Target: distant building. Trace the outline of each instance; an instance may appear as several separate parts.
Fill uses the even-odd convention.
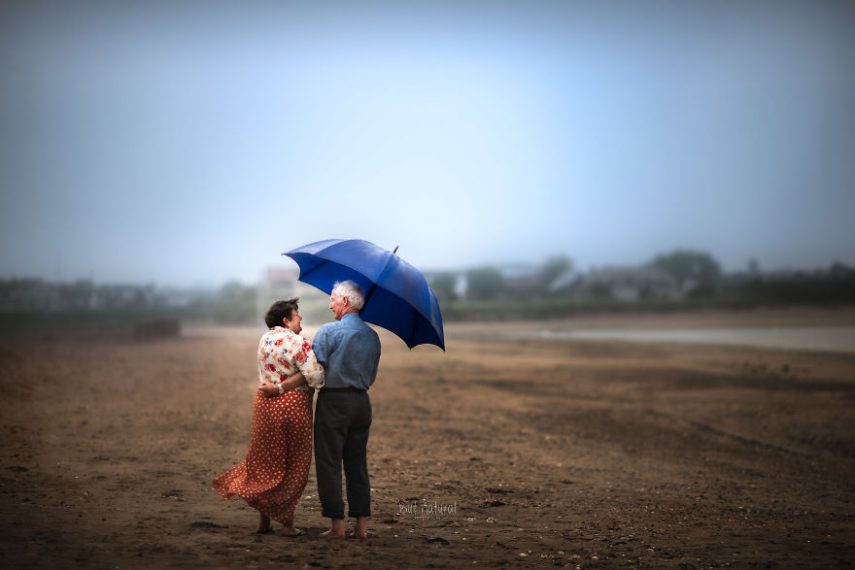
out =
[[[155,306],[158,302],[153,284],[147,285],[104,285],[93,288],[89,300],[89,308],[145,308]]]
[[[159,288],[157,292],[158,303],[168,307],[183,308],[199,302],[209,302],[216,296],[216,292],[212,289],[196,288],[187,289],[174,287],[167,287],[163,288]]]
[[[156,295],[154,285],[97,285],[89,280],[80,280],[70,283],[48,283],[38,279],[14,279],[0,281],[0,310],[11,311],[54,311],[92,309],[136,308],[156,306],[161,299]]]
[[[259,288],[259,292],[260,296],[267,298],[287,299],[304,295],[308,292],[316,290],[315,288],[298,280],[299,272],[298,268],[280,267],[268,267],[263,272]]]
[[[502,265],[497,267],[502,276],[503,282],[503,292],[512,297],[527,297],[533,292],[539,291],[544,288],[543,278],[538,272],[536,267],[529,264],[514,263]]]
[[[582,280],[582,275],[577,271],[571,267],[560,274],[549,284],[548,289],[549,293],[569,292]]]
[[[583,279],[584,289],[590,294],[600,294],[620,301],[634,301],[646,299],[655,299],[670,300],[682,298],[683,293],[675,279],[669,274],[655,268],[644,266],[621,266],[596,268],[591,269]]]
[[[0,309],[7,311],[39,311],[48,310],[57,303],[58,292],[55,287],[39,279],[12,279],[0,281]]]
[[[570,267],[550,279],[542,272],[540,267],[525,263],[502,264],[494,267],[501,279],[501,296],[516,298],[534,295],[551,294],[569,289],[579,278],[579,274]],[[439,296],[441,291],[436,288],[436,279],[441,277],[453,279],[451,290],[455,299],[466,299],[470,297],[470,287],[468,270],[436,270],[423,272]]]
[[[326,309],[329,297],[313,286],[299,281],[299,269],[290,267],[274,266],[263,270],[258,289],[258,304],[257,311],[259,315],[264,315],[271,304],[278,300],[285,300],[297,297],[301,298],[300,311],[303,316],[310,313],[316,316],[322,315],[326,316]]]

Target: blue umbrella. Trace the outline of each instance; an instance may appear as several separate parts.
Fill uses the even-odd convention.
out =
[[[329,294],[337,281],[353,280],[365,291],[365,305],[360,314],[363,320],[380,326],[396,334],[411,348],[420,344],[433,344],[445,350],[442,319],[437,298],[421,272],[395,254],[364,240],[349,240],[331,239],[305,245],[282,254],[293,259],[300,267],[299,280],[312,285]]]

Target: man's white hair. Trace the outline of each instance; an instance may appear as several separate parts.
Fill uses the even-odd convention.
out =
[[[363,308],[365,301],[364,294],[361,288],[353,281],[348,280],[335,283],[330,295],[333,296],[347,298],[349,306],[353,307],[359,311]]]

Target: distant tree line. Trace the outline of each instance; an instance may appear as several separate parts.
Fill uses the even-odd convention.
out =
[[[720,264],[711,254],[702,251],[679,249],[655,256],[646,263],[629,267],[592,269],[585,273],[576,271],[570,259],[566,257],[550,258],[527,272],[509,271],[497,266],[479,266],[456,272],[443,272],[430,275],[430,281],[443,307],[452,315],[465,316],[468,310],[486,312],[492,307],[497,311],[514,311],[513,303],[500,310],[501,302],[508,301],[547,313],[552,306],[559,312],[582,310],[608,310],[630,306],[646,306],[659,309],[677,308],[776,305],[838,305],[855,303],[855,268],[837,262],[828,268],[811,271],[793,271],[761,272],[754,261],[745,272],[724,273]]]
[[[762,272],[754,261],[745,272],[725,273],[716,259],[707,252],[681,249],[657,255],[645,263],[634,266],[591,269],[586,272],[578,271],[567,256],[551,257],[534,266],[503,267],[486,265],[455,271],[429,273],[428,278],[440,301],[444,316],[449,318],[534,316],[543,317],[574,313],[640,309],[665,310],[704,307],[733,307],[803,305],[836,305],[855,304],[855,267],[839,263],[818,270]],[[87,279],[68,283],[51,283],[36,279],[0,279],[0,313],[9,323],[9,316],[15,314],[65,313],[69,315],[89,315],[94,314],[206,320],[223,323],[249,323],[258,321],[260,288],[232,281],[215,290],[197,291],[162,290],[152,285],[98,285]]]
[[[38,279],[0,279],[0,311],[51,311],[93,309],[151,308],[159,305],[162,301],[156,293],[154,284],[136,285],[96,285],[92,280],[79,280],[68,283],[51,283]]]
[[[35,314],[48,313],[87,314],[93,313],[130,315],[155,314],[184,318],[206,319],[224,323],[239,323],[251,321],[257,318],[257,286],[230,282],[215,290],[182,291],[180,295],[167,290],[160,290],[153,284],[135,285],[96,284],[90,280],[80,280],[68,283],[52,283],[39,279],[0,279],[0,314]]]
[[[855,302],[855,268],[841,263],[834,263],[829,268],[812,271],[799,271],[788,273],[759,273],[749,272],[730,275],[723,280],[719,294],[720,298],[759,304],[770,304],[785,305],[800,304],[823,305],[840,305]]]

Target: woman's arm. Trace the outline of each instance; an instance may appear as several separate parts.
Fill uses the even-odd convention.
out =
[[[293,390],[306,383],[305,378],[301,372],[297,372],[297,373],[289,377],[278,385],[267,382],[262,383],[258,389],[267,397],[275,397],[287,391]]]
[[[289,377],[284,381],[280,383],[283,392],[295,389],[301,386],[306,384],[306,380],[302,373],[298,371],[297,373]]]

